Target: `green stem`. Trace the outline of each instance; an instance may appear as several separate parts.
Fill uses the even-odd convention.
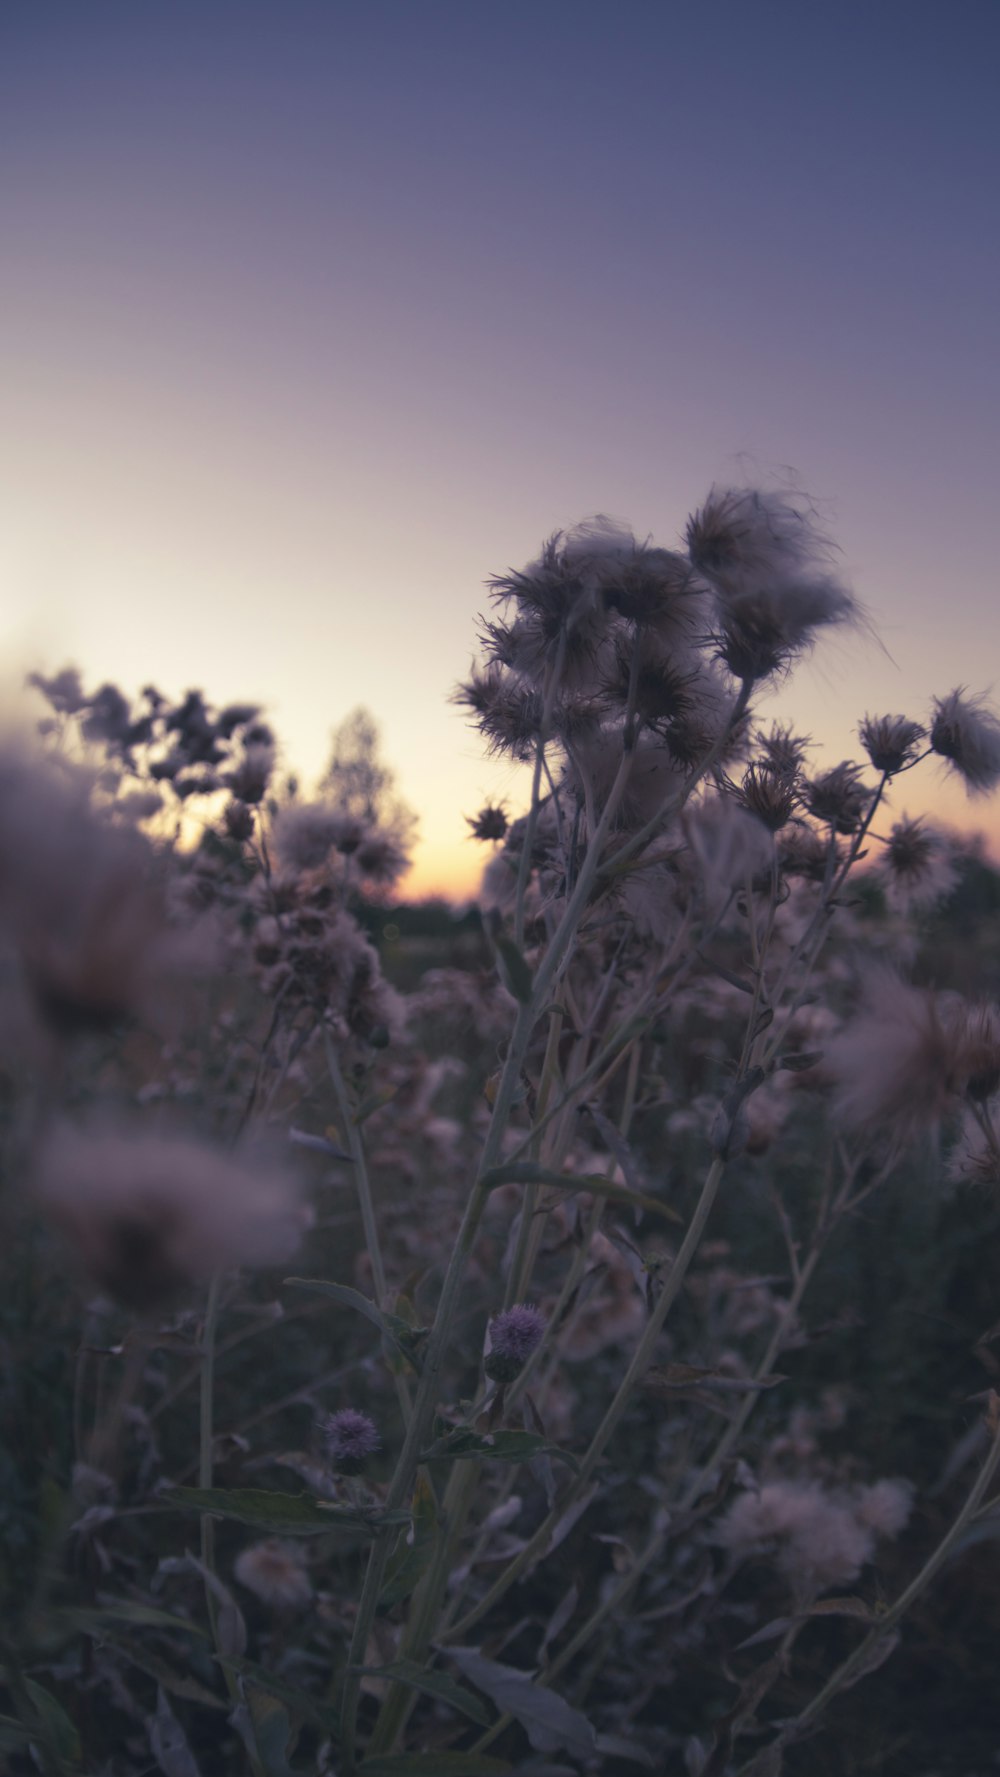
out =
[[[471,1627],[480,1620],[534,1562],[545,1552],[556,1524],[584,1492],[622,1418],[650,1362],[664,1322],[679,1293],[714,1203],[726,1162],[718,1155],[710,1166],[688,1229],[629,1367],[592,1440],[569,1489],[480,1602],[449,1629],[448,1642],[460,1641]]]
[[[631,771],[632,755],[625,753],[562,918],[536,974],[530,1000],[519,1007],[477,1173],[444,1278],[434,1322],[429,1335],[411,1416],[386,1499],[386,1510],[399,1509],[409,1497],[434,1410],[467,1261],[476,1236],[488,1194],[483,1188],[483,1178],[501,1158],[503,1141],[530,1038],[571,943],[593,887],[605,839],[614,820]],[[381,1531],[373,1543],[358,1606],[341,1701],[343,1762],[348,1773],[354,1765],[361,1673],[388,1556],[392,1532]]]
[[[343,1133],[351,1158],[365,1241],[371,1264],[375,1296],[378,1307],[384,1310],[387,1306],[387,1284],[364,1144],[329,1031],[324,1023],[322,1030],[324,1048],[330,1080],[333,1086]],[[394,1369],[393,1376],[404,1424],[408,1422],[411,1412],[410,1394],[405,1378]]]
[[[199,1416],[199,1448],[198,1485],[202,1490],[211,1488],[213,1479],[214,1399],[214,1377],[218,1313],[221,1290],[221,1272],[215,1272],[210,1280],[202,1332]],[[201,1521],[201,1558],[206,1567],[214,1572],[214,1519],[203,1513]],[[206,1585],[206,1598],[214,1638],[216,1634],[216,1610],[214,1596]]]
[[[211,1278],[207,1297],[201,1344],[201,1379],[199,1413],[199,1446],[198,1485],[203,1490],[212,1487],[214,1466],[214,1380],[217,1330],[222,1281],[222,1274],[216,1271]],[[237,1680],[220,1642],[217,1600],[206,1576],[204,1583],[206,1603],[213,1643],[234,1708],[242,1702]],[[201,1513],[200,1542],[202,1564],[208,1575],[215,1575],[215,1520],[207,1513]],[[254,1777],[266,1777],[266,1773],[256,1753],[247,1749]]]

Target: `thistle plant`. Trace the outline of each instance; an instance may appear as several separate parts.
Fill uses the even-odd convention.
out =
[[[85,689],[71,670],[36,683],[48,704],[46,758],[12,746],[0,771],[0,916],[11,992],[5,1063],[20,1096],[6,1129],[35,1243],[61,1232],[88,1300],[72,1387],[65,1488],[7,1639],[12,1746],[57,1772],[72,1763],[57,1686],[133,1699],[129,1748],[112,1768],[336,1772],[560,1768],[775,1772],[860,1675],[884,1661],[940,1571],[996,1518],[997,1398],[937,1461],[953,1516],[919,1503],[918,1479],[850,1439],[865,1380],[810,1369],[812,1343],[835,1359],[852,1330],[829,1306],[867,1224],[919,1177],[984,1192],[1000,1180],[1000,1009],[943,981],[910,977],[924,922],[964,878],[956,844],[895,805],[901,778],[936,761],[981,796],[1000,782],[1000,723],[980,699],[956,689],[926,712],[863,716],[856,759],[814,767],[809,737],[760,721],[758,703],[828,631],[865,621],[811,508],[786,494],[713,489],[676,548],[661,548],[600,517],[549,539],[531,564],[492,579],[480,660],[457,694],[492,754],[528,768],[524,811],[491,802],[469,819],[470,839],[488,847],[473,965],[431,967],[401,993],[362,920],[405,863],[406,820],[384,799],[385,774],[341,753],[312,799],[280,780],[278,743],[257,708]],[[201,1587],[215,1661],[194,1648]],[[202,1523],[200,1557],[182,1555],[185,1513]],[[112,1637],[107,1624],[129,1620],[157,1646]],[[112,1759],[110,1730],[99,1725],[86,1757]],[[978,1474],[959,1498],[950,1484],[975,1460]]]

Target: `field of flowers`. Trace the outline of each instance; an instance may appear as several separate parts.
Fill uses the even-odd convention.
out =
[[[678,1772],[678,1777],[878,1772],[973,1777],[996,1769],[995,1647],[1000,1621],[1000,1307],[1000,880],[984,859],[899,808],[909,772],[945,768],[974,796],[1000,783],[1000,720],[965,689],[944,691],[930,710],[860,719],[858,759],[814,771],[807,737],[756,721],[753,700],[858,608],[807,505],[784,495],[714,489],[673,553],[599,519],[552,538],[532,564],[494,580],[479,666],[458,693],[492,751],[528,765],[528,807],[485,806],[469,822],[485,861],[478,915],[395,907],[410,831],[363,718],[343,728],[327,779],[311,799],[279,770],[277,740],[258,708],[84,687],[73,670],[38,680],[40,732],[0,743],[0,1111],[3,1237],[0,1364],[0,1766],[14,1777],[242,1777]]]

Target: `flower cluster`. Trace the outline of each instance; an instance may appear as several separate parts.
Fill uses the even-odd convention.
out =
[[[743,1558],[770,1547],[776,1551],[777,1566],[800,1598],[808,1599],[834,1585],[849,1585],[874,1556],[876,1537],[894,1538],[907,1525],[913,1492],[907,1483],[887,1479],[852,1491],[830,1492],[818,1481],[775,1480],[741,1494],[726,1513],[718,1529],[718,1541]]]

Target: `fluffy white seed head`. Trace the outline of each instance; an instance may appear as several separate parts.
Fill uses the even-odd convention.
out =
[[[944,698],[935,700],[930,733],[930,747],[961,776],[970,795],[987,794],[1000,782],[1000,720],[988,707],[984,696],[969,696],[959,687]]]
[[[35,1182],[38,1201],[73,1246],[83,1266],[104,1290],[131,1309],[157,1308],[189,1284],[206,1281],[218,1270],[241,1266],[261,1267],[284,1263],[295,1250],[310,1219],[290,1174],[254,1156],[226,1153],[195,1140],[82,1129],[67,1123],[57,1127],[41,1146]]]

